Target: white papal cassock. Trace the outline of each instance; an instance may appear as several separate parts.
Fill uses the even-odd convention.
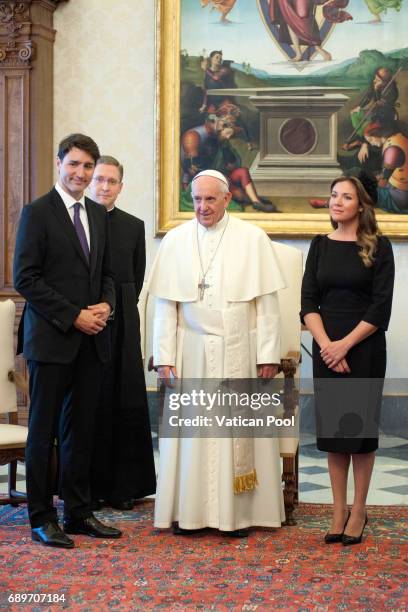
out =
[[[268,237],[260,228],[226,214],[214,227],[205,228],[194,219],[170,231],[162,242],[149,279],[149,293],[155,296],[155,305],[153,349],[155,365],[175,365],[179,376],[187,379],[200,378],[243,378],[256,377],[256,364],[280,363],[280,317],[276,291],[285,285]],[[160,459],[154,523],[157,528],[169,528],[174,520],[184,529],[211,527],[226,531],[255,526],[280,527],[285,518],[281,482],[281,470],[278,439],[254,439],[254,465],[259,483],[253,491],[235,494],[233,487],[234,464],[233,439],[196,438],[192,439],[162,438],[160,442]],[[204,271],[212,260],[206,278],[207,288],[201,301],[198,288],[201,278],[198,242]]]

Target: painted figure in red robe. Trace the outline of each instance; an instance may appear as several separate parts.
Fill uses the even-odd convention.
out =
[[[350,14],[342,10],[348,4],[348,0],[267,0],[269,7],[269,16],[272,23],[279,28],[279,42],[285,43],[292,46],[295,54],[291,61],[300,61],[311,58],[303,53],[300,46],[314,47],[324,60],[332,60],[331,54],[322,47],[322,42],[318,24],[316,20],[316,6],[323,5],[323,17],[331,22],[338,23],[352,18]]]

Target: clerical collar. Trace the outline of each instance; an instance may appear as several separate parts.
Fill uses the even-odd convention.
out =
[[[115,209],[115,205],[113,205],[112,208],[108,209],[107,211],[108,213],[112,213]]]
[[[199,231],[200,235],[204,234],[207,232],[211,232],[218,233],[219,231],[223,231],[226,226],[228,222],[229,214],[225,211],[223,216],[215,225],[208,227],[206,227],[202,225],[197,221]]]

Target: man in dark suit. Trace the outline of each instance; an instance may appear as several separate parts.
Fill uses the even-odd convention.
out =
[[[17,234],[14,261],[14,285],[26,301],[19,331],[19,351],[27,359],[30,376],[30,402],[29,429],[26,452],[26,473],[29,517],[32,529],[32,539],[45,545],[72,548],[75,542],[65,534],[84,534],[96,537],[115,538],[122,536],[119,530],[104,525],[92,515],[89,476],[96,404],[102,377],[102,365],[111,358],[106,323],[115,306],[114,280],[111,270],[108,220],[105,210],[84,196],[84,191],[90,182],[100,151],[92,139],[81,134],[72,134],[61,141],[57,156],[58,182],[51,191],[23,208]],[[53,478],[51,463],[55,438],[59,441],[59,477],[61,496],[64,500],[64,533],[58,525],[57,514],[52,502]]]
[[[134,505],[134,500],[155,493],[156,485],[155,469],[140,340],[140,323],[137,305],[145,274],[145,234],[143,221],[117,208],[115,202],[122,188],[123,166],[112,156],[102,156],[98,160],[90,187],[91,198],[108,210],[111,244],[112,264],[115,280],[116,299],[115,318],[108,324],[112,342],[112,362],[105,365],[95,433],[95,443],[91,473],[91,492],[96,506],[106,504],[122,510],[131,510]]]

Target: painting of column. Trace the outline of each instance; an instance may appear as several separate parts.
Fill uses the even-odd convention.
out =
[[[355,167],[362,167],[376,177],[378,184],[377,216],[385,233],[402,238],[408,235],[408,85],[408,51],[405,32],[408,21],[408,0],[168,0],[163,6],[160,18],[177,20],[177,44],[171,49],[176,55],[175,111],[172,129],[173,155],[177,157],[174,180],[177,186],[172,216],[172,225],[192,215],[191,180],[201,170],[213,167],[228,176],[233,197],[230,206],[231,212],[259,224],[272,235],[309,236],[328,227],[327,200],[332,179]],[[161,81],[168,76],[161,64]],[[165,163],[162,150],[160,164]]]

